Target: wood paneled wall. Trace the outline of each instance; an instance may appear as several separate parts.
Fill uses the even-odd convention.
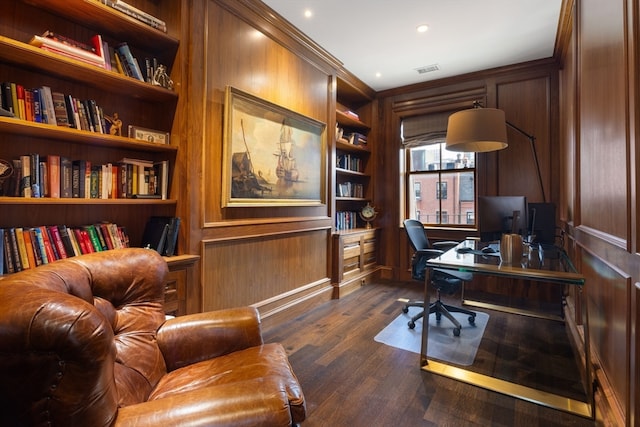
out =
[[[327,254],[326,238],[328,233],[325,229],[317,231],[282,233],[275,235],[249,236],[239,236],[227,239],[213,239],[203,242],[204,276],[203,282],[207,284],[203,291],[203,305],[211,310],[223,308],[256,304],[263,315],[267,315],[272,311],[276,311],[296,299],[310,297],[323,290],[328,284],[326,276]],[[274,295],[279,298],[273,300]]]
[[[188,312],[251,304],[260,307],[264,317],[289,305],[312,298],[330,300],[332,289],[330,278],[331,206],[328,188],[330,177],[329,160],[331,153],[328,136],[335,123],[335,75],[340,64],[312,42],[273,15],[265,5],[255,0],[190,0],[190,13],[189,56],[188,101],[185,108],[189,144],[185,156],[184,188],[179,189],[182,213],[189,220],[187,252],[200,254],[200,284],[189,289]],[[269,102],[326,124],[322,139],[326,149],[320,167],[326,178],[320,205],[292,206],[222,207],[223,133],[224,126],[225,90],[228,85]]]
[[[638,373],[638,299],[634,284],[640,277],[638,226],[638,116],[638,40],[639,13],[637,1],[618,0],[605,3],[595,0],[573,0],[563,2],[568,19],[563,29],[565,44],[561,46],[560,99],[562,170],[563,181],[560,210],[563,225],[573,243],[576,263],[588,279],[583,302],[589,314],[592,351],[597,368],[595,372],[599,383],[597,414],[609,425],[638,426],[638,395],[640,388]]]

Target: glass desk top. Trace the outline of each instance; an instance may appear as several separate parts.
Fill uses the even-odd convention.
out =
[[[444,269],[453,269],[466,272],[490,274],[496,276],[523,278],[554,283],[562,283],[580,286],[584,285],[584,277],[578,273],[564,251],[554,247],[542,247],[536,244],[530,246],[526,244],[521,262],[508,265],[501,263],[498,245],[494,244],[489,245],[497,252],[487,253],[482,250],[488,245],[475,240],[466,240],[437,258],[430,259],[427,263],[429,267]]]

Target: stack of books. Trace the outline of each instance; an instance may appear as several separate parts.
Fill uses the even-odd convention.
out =
[[[45,31],[41,36],[35,34],[29,42],[30,45],[35,46],[47,51],[54,53],[95,66],[105,69],[105,59],[102,53],[103,49],[101,37],[99,39],[100,46],[92,46],[55,33],[50,31]]]
[[[121,0],[101,0],[102,3],[115,9],[151,27],[162,31],[167,32],[166,22],[150,14],[128,4]]]

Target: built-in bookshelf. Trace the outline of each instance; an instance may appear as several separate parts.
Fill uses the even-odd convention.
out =
[[[334,139],[335,155],[334,173],[335,196],[334,229],[332,251],[332,263],[334,290],[334,296],[339,297],[356,290],[379,271],[377,260],[377,228],[374,220],[369,224],[363,219],[362,212],[377,208],[374,197],[376,137],[374,120],[376,116],[375,93],[349,74],[339,75],[337,81],[336,124]]]
[[[336,175],[335,185],[336,203],[335,228],[339,231],[364,227],[363,221],[359,217],[359,212],[366,203],[371,201],[372,192],[371,187],[371,152],[369,138],[370,127],[361,120],[358,113],[339,103],[336,112],[336,133],[335,137],[336,157],[335,171]]]
[[[4,87],[18,86],[32,95],[45,88],[62,95],[66,112],[53,122],[34,115],[35,107],[28,109],[34,114],[0,114],[0,162],[6,169],[0,189],[0,228],[29,230],[54,225],[72,230],[95,224],[112,223],[126,231],[129,246],[140,246],[146,220],[153,215],[175,216],[177,201],[170,191],[181,134],[173,129],[180,93],[171,83],[181,79],[181,68],[173,66],[180,54],[179,21],[172,17],[181,15],[182,2],[159,2],[147,0],[127,1],[140,10],[166,24],[165,28],[145,21],[146,17],[124,12],[100,1],[74,0],[24,0],[7,3],[0,19],[0,80]],[[96,48],[97,34],[106,52],[125,44],[142,67],[143,79],[106,65],[82,60],[73,54],[44,49],[32,40],[50,32]],[[72,193],[70,197],[51,192],[51,182],[64,177],[50,171],[49,158],[67,159],[85,167],[78,174],[78,185],[82,180],[87,186],[84,193]],[[84,113],[97,113],[99,122],[88,126],[73,109],[81,105],[96,105],[95,109]],[[138,139],[127,132],[130,128],[148,130],[164,137],[161,143]],[[162,81],[153,81],[153,64],[161,64],[167,72]],[[34,181],[24,181],[26,173]],[[29,161],[28,169],[20,161]]]

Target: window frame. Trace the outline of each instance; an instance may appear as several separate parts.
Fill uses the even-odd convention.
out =
[[[437,186],[443,183],[448,185],[448,181],[442,177],[444,176],[457,173],[467,173],[471,172],[473,177],[473,211],[460,212],[458,215],[460,219],[459,223],[450,223],[451,216],[448,211],[447,207],[443,207],[443,202],[448,199],[434,196],[434,200],[438,205],[434,212],[436,217],[437,222],[424,221],[421,217],[416,218],[423,222],[424,226],[447,229],[454,228],[476,229],[476,225],[477,197],[478,193],[477,182],[477,162],[478,154],[474,153],[473,167],[466,165],[462,167],[445,169],[442,168],[443,160],[444,137],[431,140],[424,141],[424,143],[414,144],[403,146],[401,158],[404,163],[402,188],[411,189],[409,192],[404,191],[403,200],[404,210],[409,218],[414,218],[418,212],[422,212],[424,209],[414,208],[416,212],[412,212],[411,196],[415,199],[415,182],[421,182],[414,179],[415,176],[435,176]],[[422,149],[426,146],[440,144],[439,157],[439,168],[432,170],[427,169],[414,171],[412,167],[412,150]],[[421,184],[421,200],[424,200],[425,192],[424,185]],[[472,223],[469,223],[470,212],[474,220]],[[443,222],[443,212],[447,222]],[[449,190],[447,187],[447,197],[449,197]],[[464,222],[461,220],[465,218]]]

